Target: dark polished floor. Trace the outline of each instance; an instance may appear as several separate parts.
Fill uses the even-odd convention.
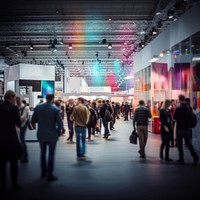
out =
[[[124,121],[120,118],[115,126],[115,130],[111,131],[111,136],[108,140],[104,140],[101,136],[93,136],[93,141],[87,143],[87,155],[91,162],[76,161],[76,148],[75,144],[67,144],[66,141],[68,134],[61,136],[57,146],[56,152],[55,167],[54,173],[58,177],[58,181],[49,183],[44,179],[40,179],[39,147],[38,142],[27,142],[29,155],[29,163],[23,164],[19,162],[19,182],[22,187],[20,191],[14,192],[10,190],[10,182],[8,182],[8,187],[5,195],[0,197],[0,199],[13,199],[28,200],[47,199],[52,200],[56,199],[75,200],[79,199],[96,200],[136,200],[145,199],[154,200],[160,199],[164,200],[183,199],[200,199],[200,165],[194,166],[192,159],[187,149],[185,149],[185,164],[179,164],[174,161],[169,163],[160,160],[158,156],[160,141],[160,135],[149,133],[149,138],[146,150],[146,159],[139,158],[138,149],[138,145],[130,144],[128,139],[132,129],[132,125],[131,121]],[[170,154],[172,159],[178,159],[177,148],[170,148]],[[31,131],[26,134],[34,134]]]

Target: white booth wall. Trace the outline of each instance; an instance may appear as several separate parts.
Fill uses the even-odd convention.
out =
[[[51,65],[41,65],[23,64],[17,64],[19,65],[7,66],[5,69],[5,86],[7,91],[9,89],[14,90],[19,96],[19,92],[17,88],[16,84],[18,80],[44,80],[55,81],[55,66]],[[41,92],[31,92],[30,97],[30,105],[34,107],[39,101],[38,96],[39,95],[41,95]]]
[[[81,91],[81,87],[87,87],[88,85],[84,79],[80,77],[70,77],[69,82],[69,87],[70,89],[69,93],[80,93]]]
[[[70,91],[70,74],[69,69],[68,71],[66,67],[65,66],[64,73],[64,90],[63,88],[64,93],[69,93]]]

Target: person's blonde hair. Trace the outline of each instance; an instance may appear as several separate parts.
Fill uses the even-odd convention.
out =
[[[167,110],[169,107],[171,103],[171,100],[169,99],[165,99],[165,101],[164,101],[162,106],[161,109],[163,109]]]

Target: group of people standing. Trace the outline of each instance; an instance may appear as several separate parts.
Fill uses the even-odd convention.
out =
[[[47,94],[46,98],[46,102],[41,102],[34,108],[32,117],[31,118],[31,123],[33,128],[37,129],[37,137],[40,148],[40,156],[41,178],[46,178],[48,182],[56,181],[57,177],[53,173],[55,152],[56,146],[59,136],[65,133],[64,124],[64,112],[66,112],[67,123],[69,132],[69,136],[66,141],[73,142],[74,132],[76,136],[76,148],[77,158],[80,160],[86,160],[86,139],[91,140],[91,135],[97,133],[101,133],[101,126],[104,125],[104,133],[103,138],[107,139],[110,134],[108,125],[110,124],[110,130],[114,129],[114,125],[116,121],[116,118],[119,118],[121,107],[113,102],[111,104],[108,100],[104,100],[96,102],[90,102],[81,97],[78,98],[75,105],[72,99],[69,100],[67,105],[63,106],[60,102],[54,100],[54,94]],[[30,112],[29,105],[23,100],[16,96],[15,92],[8,90],[4,96],[4,100],[0,105],[0,128],[1,132],[0,137],[0,187],[1,191],[4,191],[6,187],[6,165],[8,161],[10,164],[10,171],[13,189],[14,190],[20,189],[18,182],[18,159],[23,163],[28,163],[28,154],[25,139],[25,135],[27,128],[27,121],[29,120]],[[106,115],[107,111],[112,116],[110,120],[107,120]],[[86,138],[87,132],[88,129],[88,138]]]
[[[178,148],[179,158],[176,162],[183,163],[184,161],[183,140],[184,138],[185,144],[189,150],[193,158],[194,164],[198,163],[199,159],[198,155],[194,149],[192,144],[190,140],[191,140],[191,128],[188,124],[188,120],[187,116],[190,111],[192,112],[192,108],[190,106],[188,99],[184,95],[180,94],[178,97],[178,101],[179,105],[175,107],[174,104],[174,100],[166,99],[162,104],[160,108],[160,128],[161,140],[160,153],[159,155],[162,160],[169,161],[173,160],[169,157],[170,141],[173,147],[175,141]],[[137,127],[137,132],[139,140],[139,148],[140,146],[139,153],[141,158],[145,158],[145,147],[147,143],[148,133],[148,119],[152,117],[149,108],[145,104],[143,100],[140,100],[138,108],[136,108],[133,120],[133,126],[135,130]],[[174,141],[174,128],[176,133],[176,138]],[[163,156],[164,150],[165,152]]]

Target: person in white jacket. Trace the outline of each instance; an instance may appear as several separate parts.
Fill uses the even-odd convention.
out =
[[[27,128],[27,121],[29,117],[30,110],[28,106],[27,107],[26,102],[25,100],[21,100],[21,98],[20,97],[16,97],[16,102],[19,109],[19,111],[21,122],[20,134],[19,136],[22,147],[22,155],[21,162],[23,163],[27,163],[28,161],[28,157],[27,146],[25,140],[25,136]]]

